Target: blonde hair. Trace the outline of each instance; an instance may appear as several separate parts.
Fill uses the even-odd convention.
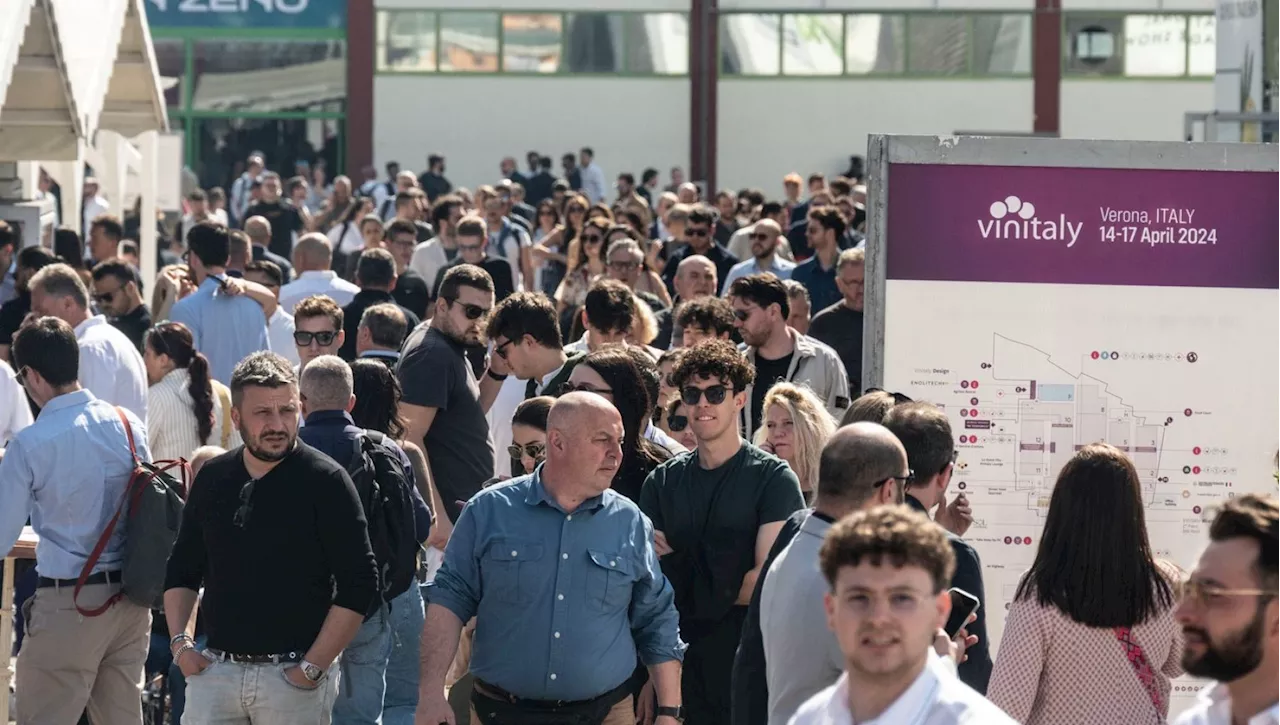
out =
[[[755,433],[754,441],[757,446],[765,443],[768,438],[767,426],[763,421],[772,405],[778,405],[786,410],[793,422],[793,461],[788,461],[800,482],[801,490],[812,493],[817,491],[819,467],[822,449],[836,430],[836,423],[817,396],[808,387],[786,382],[779,382],[769,389],[765,396],[762,408],[762,423]]]
[[[649,305],[633,293],[632,298],[632,303],[635,313],[630,337],[638,344],[648,345],[658,336],[659,328],[656,318]]]

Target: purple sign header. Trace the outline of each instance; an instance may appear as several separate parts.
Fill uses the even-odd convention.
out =
[[[1280,206],[1280,174],[1247,172],[894,164],[889,169],[887,228],[887,279],[1277,289],[1280,285],[1280,233],[1276,230]]]

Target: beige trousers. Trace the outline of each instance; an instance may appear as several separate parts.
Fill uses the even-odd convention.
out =
[[[77,722],[86,708],[94,725],[138,725],[142,722],[141,701],[145,661],[150,645],[151,611],[123,598],[98,617],[81,617],[72,601],[73,587],[39,588],[25,606],[26,636],[17,661],[16,674],[17,722],[21,725],[64,725]],[[80,599],[81,607],[93,609],[120,590],[119,583],[84,586]]]

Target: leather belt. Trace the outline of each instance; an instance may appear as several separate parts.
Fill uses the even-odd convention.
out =
[[[219,661],[228,661],[243,664],[277,664],[301,662],[305,653],[299,652],[291,652],[280,654],[262,654],[252,655],[231,653],[213,648],[207,648],[203,651],[212,659]]]
[[[477,679],[473,680],[473,687],[475,691],[490,699],[506,702],[512,705],[529,707],[537,709],[552,709],[569,708],[608,699],[614,704],[625,698],[631,692],[631,682],[630,678],[617,687],[595,698],[574,701],[556,700],[539,700],[519,697],[495,685]]]
[[[84,585],[93,585],[111,583],[120,583],[122,579],[122,571],[103,571],[91,575],[85,579]],[[63,579],[50,578],[41,576],[37,582],[37,588],[58,587],[73,587],[77,585],[79,578]]]

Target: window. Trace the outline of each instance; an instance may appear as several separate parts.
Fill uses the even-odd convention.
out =
[[[377,17],[376,42],[377,47],[376,62],[378,71],[436,71],[436,48],[437,14],[432,12],[406,11],[380,12]]]
[[[1086,64],[1100,64],[1112,59],[1116,52],[1116,38],[1108,29],[1096,26],[1091,26],[1083,29],[1075,35],[1074,50],[1075,57]]]
[[[967,16],[955,14],[918,14],[909,17],[908,42],[908,72],[935,75],[955,75],[967,73],[970,41]]]
[[[1177,78],[1213,76],[1216,66],[1216,28],[1214,15],[1161,14],[1071,13],[1065,18],[1066,42],[1064,48],[1067,54],[1065,69],[1067,74],[1143,78]]]
[[[496,72],[499,68],[498,45],[498,14],[491,12],[441,12],[439,16],[439,70],[455,72]]]
[[[857,14],[845,16],[845,63],[846,73],[856,75],[888,73],[902,73],[905,69],[905,19],[900,15]]]
[[[578,73],[595,73],[610,74],[623,72],[624,68],[621,43],[622,21],[618,14],[608,13],[571,13],[566,16],[565,50],[568,71]]]
[[[1188,45],[1189,74],[1193,76],[1214,76],[1216,71],[1216,24],[1214,15],[1198,15],[1189,17]]]
[[[1031,53],[1032,31],[1030,16],[1025,14],[981,14],[972,16],[971,23],[973,50],[973,72],[978,75],[1027,75],[1031,73]]]
[[[1124,23],[1124,75],[1133,77],[1162,76],[1184,76],[1187,69],[1187,42],[1186,31],[1188,17],[1179,15],[1128,15]]]
[[[722,72],[726,75],[778,75],[780,71],[780,16],[775,14],[759,14],[735,13],[724,16],[720,37]]]
[[[194,69],[192,106],[194,110],[229,112],[273,112],[306,110],[319,106],[338,111],[346,96],[345,42],[338,40],[274,40],[198,40],[193,43]]]
[[[556,73],[560,67],[562,24],[562,15],[557,14],[505,14],[502,19],[503,43],[503,67],[504,71],[521,72]]]
[[[183,93],[183,80],[185,76],[186,64],[185,41],[177,39],[154,38],[153,43],[161,89],[164,94],[166,105],[172,108],[179,108],[184,104]]]
[[[782,34],[782,73],[789,75],[840,75],[843,67],[843,16],[835,14],[802,14],[784,16]]]
[[[624,42],[627,60],[626,69],[632,73],[668,75],[683,75],[688,73],[689,45],[689,33],[687,16],[679,13],[648,13],[644,14],[627,14],[623,16]]]

